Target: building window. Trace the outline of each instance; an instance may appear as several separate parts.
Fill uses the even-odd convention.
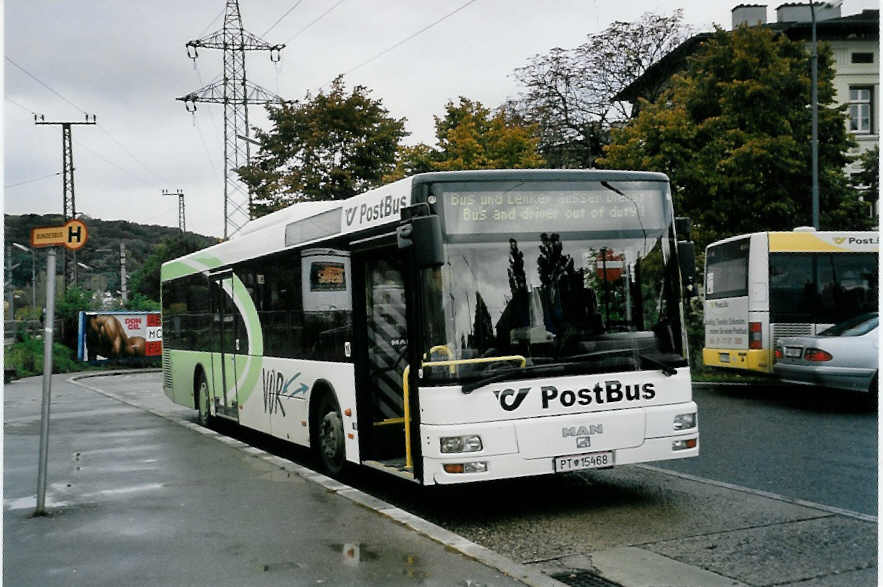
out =
[[[852,86],[849,91],[849,130],[854,133],[863,134],[869,134],[873,132],[872,123],[872,88],[865,86]]]
[[[851,62],[854,64],[868,64],[873,63],[873,53],[869,52],[856,52],[851,54]]]

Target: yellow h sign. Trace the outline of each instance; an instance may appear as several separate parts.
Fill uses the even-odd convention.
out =
[[[73,219],[59,227],[44,227],[31,229],[31,245],[35,247],[64,246],[69,249],[76,250],[85,245],[88,237],[88,231],[86,225],[80,220]]]

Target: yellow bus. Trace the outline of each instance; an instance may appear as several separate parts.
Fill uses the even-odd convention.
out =
[[[825,232],[802,227],[790,232],[760,232],[735,236],[712,243],[706,248],[704,302],[705,343],[703,350],[703,363],[707,366],[772,373],[774,348],[778,338],[786,336],[813,335],[835,324],[864,312],[876,310],[878,306],[878,266],[879,232]]]

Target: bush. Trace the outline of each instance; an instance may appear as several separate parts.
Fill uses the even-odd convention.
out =
[[[43,340],[24,335],[20,341],[7,348],[4,354],[4,369],[14,369],[17,377],[25,377],[43,374],[44,344]],[[62,343],[53,342],[53,373],[64,373],[82,370],[83,365],[74,359],[73,351]]]

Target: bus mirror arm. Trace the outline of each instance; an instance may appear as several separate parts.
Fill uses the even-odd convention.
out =
[[[686,298],[695,297],[698,293],[695,284],[696,271],[695,268],[696,259],[695,252],[695,244],[691,241],[677,241],[677,250],[684,293]]]
[[[441,223],[439,216],[434,214],[412,217],[400,223],[396,231],[398,249],[411,249],[415,265],[419,269],[424,269],[443,266],[444,262]]]

